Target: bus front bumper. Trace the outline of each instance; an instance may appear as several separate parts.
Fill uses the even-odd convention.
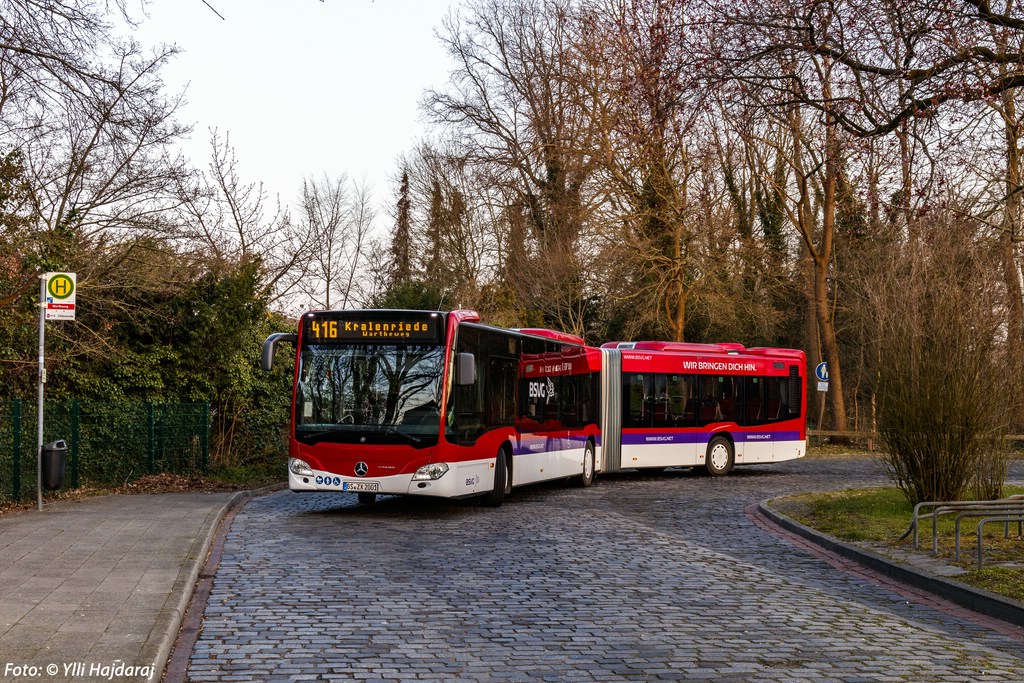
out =
[[[445,463],[436,463],[423,467],[414,474],[403,474],[365,478],[338,475],[327,471],[314,469],[302,460],[292,458],[289,462],[288,471],[289,490],[297,492],[334,492],[373,493],[385,495],[418,495],[457,498],[487,493],[493,487],[493,470],[487,461],[482,461],[449,465]]]

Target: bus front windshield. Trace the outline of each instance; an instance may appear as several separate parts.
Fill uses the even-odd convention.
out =
[[[436,443],[439,431],[444,348],[436,345],[336,344],[313,344],[304,347],[301,356],[296,401],[296,440],[308,443],[323,441],[362,443],[408,443],[415,446],[424,446]]]

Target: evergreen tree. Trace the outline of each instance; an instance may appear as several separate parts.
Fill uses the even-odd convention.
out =
[[[411,244],[411,214],[410,181],[408,170],[404,169],[402,175],[396,210],[396,222],[391,241],[390,256],[390,270],[389,285],[393,287],[410,282],[412,278],[412,269],[410,260]]]
[[[445,216],[444,198],[440,182],[435,179],[431,185],[431,201],[427,227],[427,247],[425,263],[427,278],[436,282],[441,264],[441,237]]]

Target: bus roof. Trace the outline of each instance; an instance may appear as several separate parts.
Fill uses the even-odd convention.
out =
[[[565,343],[581,345],[585,345],[584,339],[578,336],[554,330],[543,328],[520,328],[515,331],[528,335],[548,338]]]
[[[752,355],[762,355],[776,357],[784,357],[794,359],[804,359],[805,355],[804,351],[797,349],[766,347],[754,347],[746,350],[746,353]]]
[[[630,350],[657,351],[702,354],[737,354],[746,352],[744,345],[729,342],[723,343],[698,343],[655,341],[639,341],[635,342],[610,342],[603,344],[602,348]]]
[[[654,341],[637,341],[635,342],[607,342],[600,348],[657,352],[678,353],[697,355],[749,355],[797,360],[803,359],[805,355],[803,351],[797,349],[766,347],[758,347],[746,348],[741,344],[732,342],[712,343],[701,343]]]

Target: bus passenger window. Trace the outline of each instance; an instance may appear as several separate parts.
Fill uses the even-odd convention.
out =
[[[669,400],[667,390],[667,375],[655,375],[653,378],[654,387],[652,396],[653,404],[653,420],[654,426],[658,427],[671,426],[671,419],[669,407]]]
[[[742,424],[749,425],[755,425],[762,424],[766,421],[765,416],[763,393],[764,382],[762,378],[754,377],[746,377],[744,380],[744,412]]]
[[[651,425],[652,417],[649,398],[650,388],[650,376],[642,373],[632,373],[624,376],[623,389],[623,426],[632,427],[647,427]]]
[[[720,378],[716,376],[701,376],[699,379],[699,391],[700,403],[698,419],[698,425],[701,426],[722,420],[721,408],[718,401],[719,381]]]
[[[766,421],[770,422],[774,422],[785,418],[784,398],[786,391],[785,383],[782,378],[776,377],[768,377],[766,383],[767,402],[766,403]]]

